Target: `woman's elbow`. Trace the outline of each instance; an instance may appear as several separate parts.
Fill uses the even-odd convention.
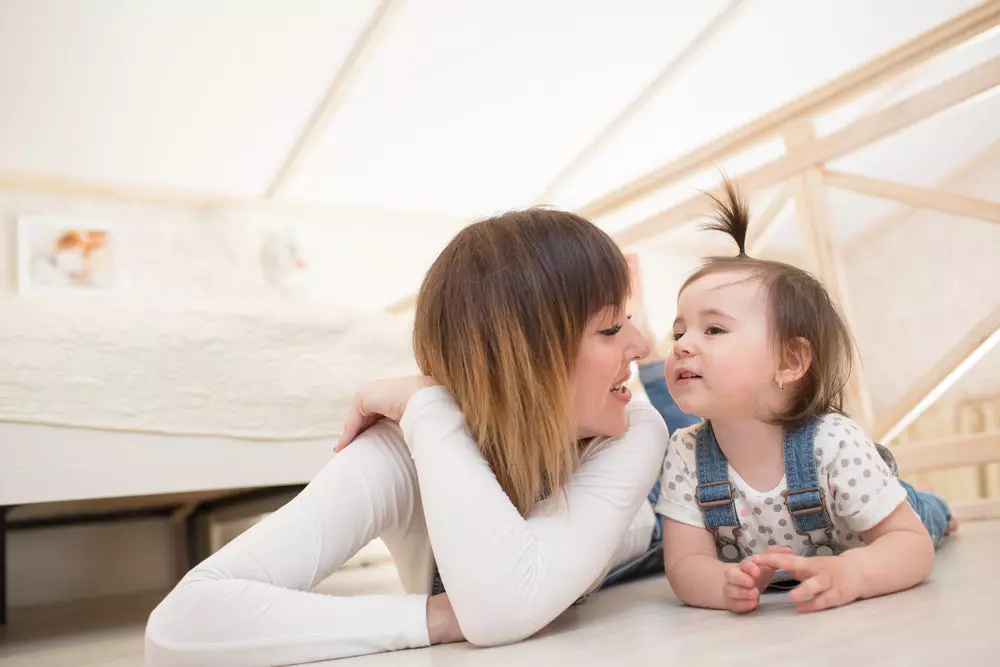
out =
[[[525,606],[513,605],[504,605],[502,610],[499,605],[491,609],[466,610],[466,613],[457,614],[459,625],[466,640],[477,647],[489,647],[515,643],[528,638],[541,630],[553,619],[534,610],[525,613]]]

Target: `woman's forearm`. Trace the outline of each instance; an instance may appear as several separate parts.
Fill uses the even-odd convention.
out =
[[[464,418],[453,398],[442,387],[420,391],[413,397],[401,422],[416,465],[427,526],[437,563],[465,637],[473,643],[489,645],[516,641],[537,632],[587,590],[606,569],[615,550],[655,479],[666,442],[666,433],[661,419],[647,405],[631,409],[629,433],[583,462],[565,493],[538,503],[527,519],[520,515],[509,500],[465,428]]]

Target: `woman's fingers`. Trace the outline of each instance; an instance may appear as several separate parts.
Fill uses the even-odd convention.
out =
[[[341,451],[353,441],[358,436],[380,420],[381,415],[375,414],[363,415],[358,408],[353,408],[350,413],[343,429],[342,434],[334,450],[335,453]]]

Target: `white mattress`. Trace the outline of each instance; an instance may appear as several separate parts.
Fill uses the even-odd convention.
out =
[[[248,310],[225,312],[82,300],[48,300],[0,299],[0,421],[183,435],[205,435],[285,441],[337,435],[356,388],[370,378],[416,373],[411,349],[409,317],[328,311],[319,306],[286,307],[281,310]]]
[[[278,442],[219,437],[187,436],[135,433],[0,422],[0,505],[264,486],[307,483],[330,458],[337,438],[333,437]]]

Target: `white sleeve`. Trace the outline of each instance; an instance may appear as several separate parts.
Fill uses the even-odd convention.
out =
[[[395,595],[340,597],[308,592],[366,543],[380,534],[416,554],[428,544],[420,508],[415,470],[398,427],[385,423],[376,425],[330,461],[298,496],[193,568],[152,613],[146,627],[145,658],[149,667],[257,667],[289,665],[427,645],[426,595]]]
[[[540,630],[581,596],[608,568],[610,560],[656,479],[668,438],[666,426],[654,407],[636,402],[629,409],[629,428],[625,435],[598,443],[585,455],[566,492],[539,502],[525,519],[520,515],[504,492],[466,429],[464,417],[453,397],[441,387],[423,389],[412,397],[401,423],[417,469],[427,526],[438,567],[465,638],[477,645],[494,645],[520,640]]]
[[[873,443],[855,422],[846,417],[837,415],[825,417],[818,430],[815,443],[816,452],[825,475],[825,482],[833,497],[834,512],[853,530],[863,532],[870,530],[891,514],[908,497],[905,490],[882,459]]]

